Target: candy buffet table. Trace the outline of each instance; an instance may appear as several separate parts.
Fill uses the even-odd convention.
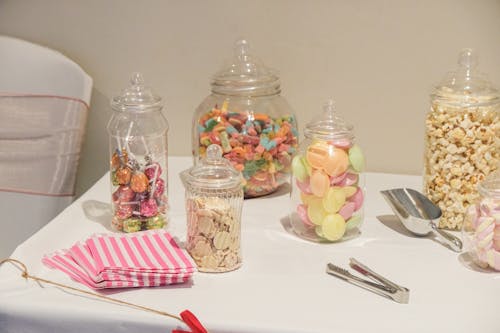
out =
[[[268,197],[246,200],[243,208],[242,239],[243,267],[236,271],[220,274],[196,273],[191,284],[166,287],[105,291],[109,296],[176,314],[189,308],[211,332],[423,332],[500,332],[498,313],[500,306],[500,274],[474,271],[467,266],[466,256],[454,253],[432,239],[413,237],[402,228],[381,196],[378,190],[399,187],[420,189],[421,177],[371,173],[366,176],[367,197],[365,207],[365,220],[360,237],[338,244],[314,244],[298,239],[287,231],[288,197],[286,188]],[[85,296],[59,288],[21,279],[19,270],[5,263],[0,269],[0,332],[167,332],[180,324],[176,320]],[[12,256],[24,262],[31,274],[84,289],[61,272],[44,267],[40,260],[42,255],[71,245],[96,232],[109,232],[109,180],[106,174],[87,192],[46,226],[17,248]],[[332,262],[347,269],[349,257],[354,257],[385,277],[411,290],[409,304],[399,304],[349,284],[325,273],[326,262]],[[181,240],[185,239],[185,218],[182,186],[177,174],[190,165],[191,158],[174,157],[169,160],[171,215],[170,232]],[[0,240],[9,236],[2,234]]]

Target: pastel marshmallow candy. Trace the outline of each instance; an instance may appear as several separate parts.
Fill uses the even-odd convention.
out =
[[[307,208],[305,205],[301,204],[297,206],[297,213],[302,222],[307,226],[311,226],[310,227],[314,226],[314,224],[309,218],[307,212]]]
[[[310,178],[310,184],[311,192],[315,195],[319,197],[322,197],[325,193],[329,187],[330,182],[328,177],[327,174],[320,170],[314,170]]]
[[[365,165],[365,161],[363,153],[361,149],[358,145],[354,144],[349,150],[349,161],[353,169],[358,172],[362,172],[364,169]]]

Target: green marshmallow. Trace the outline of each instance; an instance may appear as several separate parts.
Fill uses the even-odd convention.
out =
[[[308,174],[306,168],[303,163],[302,159],[303,158],[297,155],[293,158],[292,163],[292,170],[293,174],[298,180],[302,182],[306,180],[308,176]]]
[[[302,162],[306,170],[308,176],[311,176],[312,174],[312,168],[311,166],[305,157],[301,157]]]
[[[365,159],[361,149],[358,145],[354,144],[349,150],[349,154],[348,152],[350,163],[355,171],[360,172],[364,171],[365,163]]]
[[[359,227],[362,221],[362,219],[360,215],[355,215],[346,221],[346,230],[350,230]]]

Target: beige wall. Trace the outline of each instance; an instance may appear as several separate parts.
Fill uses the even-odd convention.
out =
[[[0,2],[0,34],[15,36],[59,50],[80,64],[94,79],[93,99],[78,181],[78,193],[82,193],[107,170],[107,136],[105,127],[110,115],[108,104],[110,97],[126,85],[130,72],[141,71],[147,80],[166,101],[165,113],[171,125],[169,146],[171,155],[190,155],[190,123],[193,110],[209,92],[209,78],[231,54],[232,43],[241,36],[250,41],[256,54],[269,66],[281,71],[283,94],[296,111],[302,128],[311,115],[318,112],[323,101],[332,96],[345,118],[355,126],[359,143],[365,150],[370,171],[420,174],[422,166],[424,117],[428,107],[428,96],[433,84],[455,65],[457,54],[461,48],[471,47],[479,51],[481,69],[500,86],[500,1],[270,1],[118,1],[94,0],[78,1],[48,0],[44,1],[4,0]]]

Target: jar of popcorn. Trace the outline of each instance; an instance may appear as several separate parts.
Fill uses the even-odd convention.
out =
[[[468,217],[465,221],[462,231],[466,250],[471,256],[473,262],[483,268],[489,268],[500,272],[500,171],[498,170],[491,174],[483,181],[478,186],[479,197],[477,203],[469,207],[468,212]]]
[[[280,79],[276,71],[264,66],[255,56],[251,55],[249,44],[243,39],[235,44],[234,56],[230,64],[214,75],[211,84],[212,92],[198,107],[194,115],[193,123],[192,150],[195,163],[205,156],[207,147],[212,144],[220,145],[224,156],[244,177],[244,197],[256,197],[265,195],[274,191],[281,185],[289,181],[291,161],[297,147],[298,137],[296,117],[285,99],[281,96]]]
[[[423,185],[424,192],[442,211],[442,216],[439,222],[439,227],[460,230],[462,226],[468,207],[477,201],[479,195],[475,186],[489,174],[497,169],[499,164],[500,106],[500,94],[484,76],[477,69],[477,58],[469,48],[460,52],[457,71],[450,72],[445,78],[434,90],[431,96],[431,108],[426,119],[425,147]]]
[[[241,214],[243,202],[242,177],[240,172],[233,168],[229,162],[222,157],[223,149],[218,145],[214,144],[207,147],[206,156],[196,165],[182,172],[180,176],[186,190],[185,195],[187,219],[187,250],[196,262],[199,271],[206,272],[224,272],[234,270],[240,267],[242,262],[240,241],[241,237]]]
[[[167,196],[167,141],[168,123],[161,111],[163,105],[161,98],[153,93],[149,87],[145,86],[141,74],[135,73],[132,77],[129,87],[123,90],[121,94],[113,98],[111,102],[113,113],[107,127],[109,135],[111,188],[112,206],[113,210],[112,225],[117,231],[132,232],[148,229],[163,228],[167,222],[168,201]]]
[[[363,219],[364,179],[362,173],[365,167],[365,159],[360,147],[356,144],[352,126],[345,123],[335,110],[331,100],[324,107],[324,112],[318,117],[307,124],[304,131],[305,139],[301,142],[299,151],[292,161],[292,168],[293,172],[292,183],[290,220],[293,230],[299,237],[316,242],[334,242],[349,239],[359,235]]]

